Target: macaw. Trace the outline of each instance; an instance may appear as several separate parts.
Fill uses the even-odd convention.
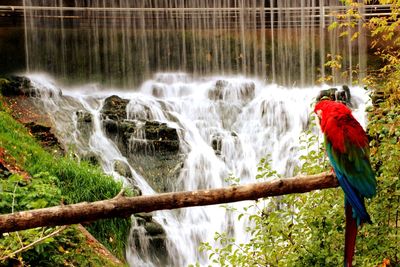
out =
[[[370,216],[367,211],[364,202],[364,198],[372,198],[376,193],[376,179],[369,160],[369,146],[367,135],[359,123],[353,116],[350,109],[345,105],[341,103],[329,100],[322,100],[316,104],[314,111],[317,115],[319,119],[321,129],[324,134],[326,152],[341,187],[345,194],[345,211],[346,219],[345,242],[344,267],[352,266],[352,262],[354,254],[357,231],[358,227],[365,223],[371,223]]]

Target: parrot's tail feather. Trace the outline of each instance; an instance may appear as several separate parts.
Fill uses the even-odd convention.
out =
[[[363,199],[357,194],[343,175],[343,174],[338,171],[337,172],[335,168],[335,173],[337,174],[338,180],[342,188],[345,193],[346,200],[346,204],[347,204],[352,207],[355,212],[355,214],[357,218],[357,226],[359,226],[364,223],[366,222],[371,224],[371,220],[369,215],[365,207],[365,205]]]
[[[357,233],[357,223],[355,218],[353,218],[352,213],[352,208],[350,204],[346,201],[345,207],[346,219],[345,241],[345,247],[344,266],[347,267],[351,267],[355,250],[356,237]]]

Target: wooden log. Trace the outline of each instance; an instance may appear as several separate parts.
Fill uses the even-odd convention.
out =
[[[301,193],[308,192],[313,190],[337,187],[338,183],[336,178],[333,173],[322,173],[317,175],[298,177],[286,178],[263,182],[215,189],[192,191],[165,193],[153,195],[147,195],[136,197],[130,197],[118,196],[112,199],[105,200],[89,203],[85,202],[81,203],[20,212],[9,214],[0,215],[0,233],[16,231],[38,227],[47,226],[67,225],[115,217],[126,217],[132,214],[142,212],[149,212],[159,210],[174,209],[186,207],[211,205],[248,200],[254,200],[266,197],[295,193]]]

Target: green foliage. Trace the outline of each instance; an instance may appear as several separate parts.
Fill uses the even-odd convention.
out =
[[[20,254],[0,262],[2,266],[14,266],[13,261],[24,266],[116,266],[118,265],[109,260],[98,255],[91,246],[87,245],[84,235],[77,230],[74,226],[70,226],[59,234],[49,238]],[[47,235],[55,231],[55,228],[36,228],[7,234],[3,234],[3,237],[0,241],[0,257],[3,257],[19,249],[22,245],[26,246],[35,241],[38,237]]]
[[[223,180],[231,186],[239,185],[240,183],[240,179],[232,175],[231,175]]]
[[[111,262],[105,260],[95,255],[90,247],[79,245],[85,242],[85,238],[82,233],[79,233],[73,226],[68,229],[64,230],[63,234],[53,237],[45,242],[38,245],[33,249],[26,252],[24,258],[28,259],[28,262],[34,262],[38,266],[56,266],[62,263],[69,266],[97,266],[112,265]]]
[[[322,143],[317,135],[314,134],[311,129],[316,125],[315,117],[312,114],[310,122],[311,128],[302,133],[300,137],[300,150],[306,153],[300,156],[301,164],[301,168],[295,171],[298,173],[307,174],[309,175],[320,173],[327,170],[330,165],[325,154],[325,150]]]
[[[326,190],[319,192],[313,192],[309,194],[285,196],[281,199],[277,198],[271,199],[267,204],[259,202],[254,205],[260,206],[265,205],[257,214],[250,214],[245,211],[239,214],[241,220],[247,219],[250,226],[246,229],[251,238],[248,243],[236,244],[234,238],[228,236],[224,233],[215,233],[215,240],[220,247],[214,248],[208,243],[203,243],[200,249],[209,252],[209,256],[212,262],[224,266],[337,266],[341,263],[342,247],[341,239],[343,234],[343,220],[342,216],[337,216],[338,209],[329,202],[330,199],[338,197],[338,190]]]
[[[280,178],[280,177],[276,171],[272,169],[270,162],[270,155],[265,156],[267,157],[261,159],[258,165],[256,179],[260,179],[267,180]]]
[[[8,155],[12,156],[22,168],[32,175],[32,179],[26,180],[17,175],[13,175],[7,179],[0,179],[0,213],[7,213],[22,210],[52,206],[63,203],[68,204],[86,201],[90,202],[114,197],[122,189],[122,184],[116,181],[111,177],[103,174],[101,170],[84,162],[79,163],[68,156],[61,158],[52,155],[46,151],[30,136],[25,128],[14,120],[6,111],[4,105],[0,105],[0,147],[4,148]],[[118,257],[123,258],[126,240],[130,226],[130,219],[113,218],[115,219],[97,221],[86,226],[93,235]],[[29,242],[40,236],[42,229],[23,231],[20,234],[27,233]],[[22,257],[25,262],[32,263],[31,259],[37,259],[31,255],[27,258],[28,253],[23,253]]]
[[[54,206],[59,204],[61,200],[61,191],[56,185],[58,181],[55,177],[51,176],[47,173],[38,173],[28,180],[17,174],[12,175],[6,179],[0,179],[0,212],[1,214],[33,209],[44,208],[50,206]]]
[[[84,266],[92,265],[96,266],[113,265],[107,260],[100,257],[94,252],[92,248],[86,245],[81,245],[86,242],[82,234],[75,229],[70,227],[60,234],[46,239],[42,242],[21,254],[16,255],[0,262],[2,265],[10,265],[13,260],[17,260],[20,264],[28,264],[34,266],[55,266],[61,263]],[[62,199],[61,190],[57,187],[58,179],[46,172],[35,174],[30,180],[22,177],[21,175],[14,174],[5,179],[0,179],[0,213],[8,213],[31,209],[42,208],[58,205]],[[17,232],[3,234],[3,238],[0,239],[0,259],[12,253],[17,250],[34,242],[38,239],[49,234],[56,229],[52,227],[38,228]]]
[[[371,162],[375,169],[378,182],[378,191],[377,196],[372,200],[370,211],[375,215],[374,222],[369,233],[371,237],[367,245],[369,250],[376,255],[381,255],[390,261],[394,265],[400,265],[400,250],[398,249],[400,237],[400,180],[399,176],[400,170],[400,117],[397,111],[400,109],[400,102],[393,99],[398,96],[392,95],[387,95],[383,102],[371,109],[369,113],[369,122],[368,133],[370,137],[371,155]],[[380,90],[392,90],[390,83],[380,86]],[[391,74],[389,79],[394,78]]]

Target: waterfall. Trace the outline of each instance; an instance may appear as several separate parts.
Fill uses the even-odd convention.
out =
[[[299,165],[299,136],[307,127],[312,109],[311,104],[320,90],[328,87],[288,88],[266,83],[259,79],[240,76],[213,76],[197,78],[185,73],[159,73],[133,90],[120,90],[113,88],[100,89],[94,84],[75,87],[63,86],[44,75],[29,75],[30,80],[41,96],[37,103],[46,110],[53,121],[59,136],[68,149],[79,157],[83,157],[89,153],[96,156],[105,172],[123,181],[127,186],[134,185],[147,195],[159,192],[215,188],[229,185],[224,179],[231,175],[239,177],[242,184],[255,181],[258,161],[270,153],[272,168],[285,176],[292,176],[294,167]],[[204,207],[196,207],[170,211],[157,211],[150,215],[134,216],[126,254],[130,266],[185,266],[198,260],[201,265],[207,265],[207,256],[197,250],[200,242],[213,242],[214,232],[229,232],[238,242],[245,241],[245,220],[238,221],[235,215],[217,205]],[[179,162],[177,174],[160,186],[152,181],[140,170],[143,166],[137,163],[139,150],[146,159],[153,156],[153,151],[162,151],[155,141],[152,149],[140,150],[138,141],[147,139],[149,145],[152,139],[150,130],[145,131],[148,126],[158,125],[170,134],[175,133],[180,145],[176,155],[165,153],[162,161],[168,165],[172,158]],[[364,125],[364,110],[368,96],[363,88],[354,86],[351,90],[355,116]],[[125,150],[119,138],[111,133],[117,123],[125,126],[130,135],[119,134],[129,139]],[[145,220],[153,226],[162,225],[162,234],[152,237],[148,235],[149,228],[142,225]],[[116,163],[126,165],[129,174],[123,175],[115,169]],[[110,102],[121,109],[112,112],[106,111]],[[246,202],[234,204],[239,210]],[[173,147],[170,139],[164,139]],[[160,135],[156,140],[165,138]]]
[[[263,0],[229,1],[167,0],[140,1],[122,0],[118,1],[24,0],[26,41],[27,69],[34,72],[43,71],[68,84],[80,84],[90,81],[112,86],[129,88],[133,86],[138,86],[158,72],[186,72],[195,77],[214,75],[246,75],[282,85],[298,87],[312,86],[318,77],[325,77],[329,71],[324,65],[327,54],[343,56],[342,64],[348,75],[344,76],[337,71],[333,73],[333,82],[338,84],[351,82],[365,76],[366,62],[366,38],[360,23],[358,29],[362,33],[358,41],[353,41],[349,38],[339,38],[339,29],[328,31],[327,26],[337,19],[335,15],[346,10],[340,0],[306,0],[288,1]],[[353,76],[356,70],[359,77]],[[360,9],[363,15],[364,9]]]
[[[366,66],[366,37],[360,24],[357,29],[362,33],[356,43],[350,37],[339,39],[339,29],[328,31],[328,25],[338,19],[335,14],[346,11],[340,0],[261,0],[208,1],[192,0],[122,0],[116,1],[94,0],[24,0],[25,51],[28,76],[41,97],[36,103],[51,116],[58,135],[68,151],[80,159],[93,159],[108,174],[146,195],[172,191],[205,189],[229,186],[228,176],[239,177],[242,184],[255,182],[258,160],[269,155],[273,169],[283,176],[291,176],[299,163],[299,136],[308,127],[312,101],[321,89],[328,89],[327,85],[315,86],[315,80],[332,74],[333,84],[349,84],[363,77]],[[130,266],[186,266],[197,261],[203,266],[208,264],[206,255],[198,251],[199,242],[213,243],[214,232],[227,232],[239,242],[246,241],[245,230],[246,220],[239,221],[222,207],[216,205],[133,215],[126,254]],[[352,87],[351,92],[356,117],[364,124],[364,109],[367,97],[362,87]],[[337,71],[331,73],[324,65],[327,53],[333,56],[340,54],[343,58],[342,64],[349,74],[345,76]],[[247,204],[243,202],[234,205],[239,209]],[[360,7],[362,15],[367,11]]]

